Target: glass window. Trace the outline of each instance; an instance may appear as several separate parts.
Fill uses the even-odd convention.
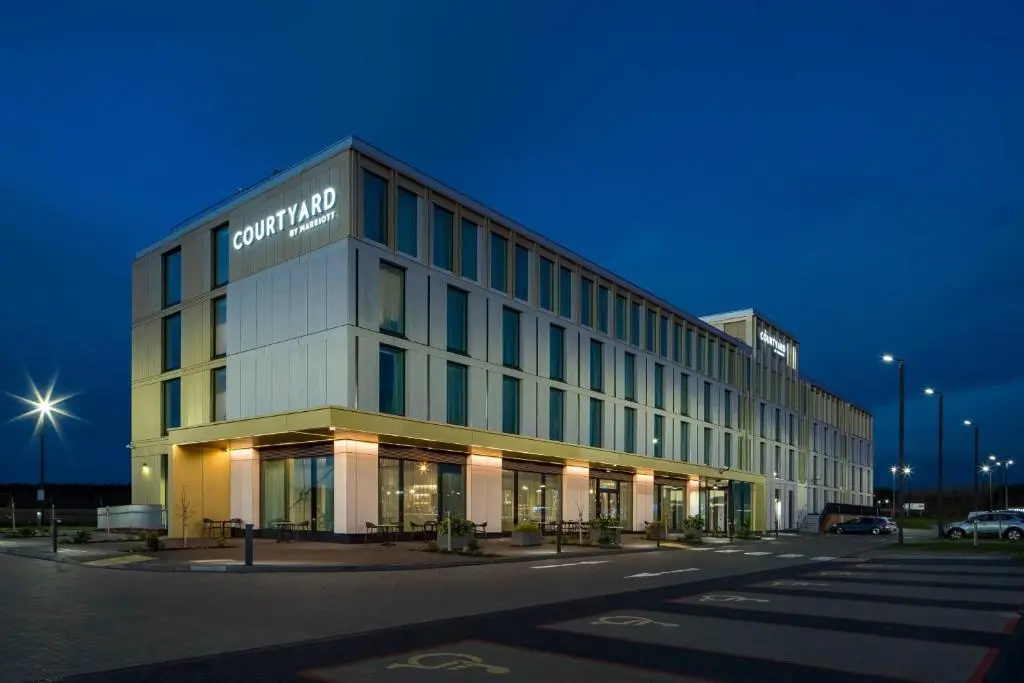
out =
[[[513,531],[517,523],[531,521],[540,523],[553,521],[561,504],[560,496],[561,480],[560,475],[543,474],[506,469],[502,471],[502,531]]]
[[[682,363],[682,348],[683,328],[681,324],[675,322],[673,330],[672,360],[677,363]]]
[[[163,318],[162,325],[163,347],[163,371],[175,370],[181,368],[181,317],[179,313]]]
[[[724,397],[723,402],[724,406],[724,426],[732,428],[732,392],[728,390],[724,390]]]
[[[468,426],[468,370],[467,366],[452,362],[448,362],[446,383],[447,393],[447,424]]]
[[[549,439],[555,441],[564,441],[565,401],[565,395],[564,391],[552,387],[549,392]]]
[[[229,279],[229,226],[225,224],[213,230],[212,235],[213,258],[212,259],[213,270],[212,275],[212,284],[213,288],[218,288],[227,284]]]
[[[626,335],[627,309],[628,303],[626,297],[621,295],[616,295],[615,306],[615,338],[621,341],[626,341]]]
[[[679,457],[681,461],[686,462],[690,461],[690,424],[687,422],[680,422]]]
[[[603,360],[603,344],[596,340],[591,340],[590,345],[590,390],[603,392],[603,379],[604,375]]]
[[[624,443],[623,450],[627,453],[636,453],[636,410],[629,407],[624,407],[624,430],[623,435]]]
[[[382,244],[387,244],[388,200],[388,182],[389,181],[363,168],[363,203],[364,237]]]
[[[598,329],[599,331],[606,334],[609,332],[609,318],[610,292],[608,288],[601,286],[598,289],[597,307]]]
[[[636,356],[630,353],[624,353],[624,388],[623,395],[626,400],[636,401],[636,377],[635,366]]]
[[[630,345],[640,347],[641,323],[641,305],[637,302],[632,302],[630,309]]]
[[[277,521],[307,522],[311,531],[334,532],[334,456],[310,457],[266,460],[260,461],[260,483],[262,495],[261,522],[264,528],[269,528]]]
[[[704,382],[703,410],[702,419],[706,422],[712,422],[712,417],[711,403],[712,401],[712,386],[710,382]]]
[[[227,383],[227,371],[226,367],[221,367],[213,370],[211,374],[212,406],[212,421],[223,421],[227,419],[226,405]]]
[[[725,432],[723,435],[723,467],[731,467],[732,463],[732,454],[731,450],[732,442],[732,437],[731,433]]]
[[[706,342],[704,335],[699,335],[697,339],[697,343],[695,359],[695,365],[698,372],[704,372],[704,358]]]
[[[797,474],[795,462],[795,455],[794,450],[790,449],[788,452],[787,465],[788,479],[795,481],[797,478]],[[851,473],[853,469],[851,466]]]
[[[166,436],[168,429],[177,428],[181,426],[181,401],[180,378],[167,380],[162,383],[162,433]]]
[[[454,217],[453,213],[435,203],[432,208],[432,264],[438,267],[450,271],[454,271]],[[465,254],[465,241],[463,240],[463,254]],[[463,239],[466,232],[463,229]]]
[[[766,444],[762,442],[759,445],[759,457],[760,473],[764,475],[768,474],[766,469],[767,465],[766,460]]]
[[[400,186],[397,191],[397,226],[396,247],[399,252],[418,259],[419,236],[420,196]]]
[[[669,349],[668,340],[669,324],[669,320],[667,316],[661,316],[659,332],[660,339],[659,340],[660,345],[659,348],[659,352],[662,357],[668,357]]]
[[[554,311],[554,262],[542,256],[539,260],[539,304],[541,308],[550,311]]]
[[[508,239],[495,233],[491,233],[490,276],[491,288],[507,294],[509,292],[508,275]]]
[[[660,364],[655,364],[654,379],[654,403],[656,409],[664,409],[664,366]]]
[[[550,379],[565,382],[565,332],[564,328],[554,325],[550,325],[549,340],[549,375]]]
[[[572,290],[573,278],[573,274],[571,269],[563,266],[560,270],[559,293],[559,314],[563,317],[568,318],[572,318],[572,306],[573,294]]]
[[[163,307],[169,307],[181,303],[181,248],[165,253],[162,258],[162,291]]]
[[[518,434],[520,429],[520,388],[518,379],[510,376],[502,376],[502,431],[511,434]]]
[[[593,284],[592,280],[581,277],[580,282],[580,324],[589,327],[593,327]]]
[[[379,371],[379,412],[395,415],[405,415],[405,362],[404,350],[383,344],[380,346]]]
[[[777,445],[774,448],[774,470],[772,476],[778,478],[782,476],[781,447]],[[839,478],[834,475],[833,482],[835,482]]]
[[[726,348],[725,346],[720,346],[718,356],[718,379],[724,381],[726,380],[725,360],[727,355]]]
[[[401,517],[402,499],[402,460],[381,457],[379,461],[378,468],[378,504],[379,508],[378,515],[379,523],[389,523],[398,524]],[[433,499],[436,505],[436,498]]]
[[[479,230],[477,225],[470,220],[462,219],[460,234],[461,239],[460,250],[460,276],[479,282],[478,264]],[[449,213],[448,225],[452,225],[452,219]]]
[[[703,459],[703,465],[711,465],[712,444],[713,434],[711,428],[704,428]]]
[[[589,430],[589,446],[597,448],[603,448],[603,401],[595,398],[591,398],[589,404],[590,429]]]
[[[684,361],[687,366],[693,368],[693,340],[694,334],[692,329],[687,329],[685,333],[685,354]]]
[[[468,355],[468,293],[460,289],[449,285],[447,289],[447,350]]]
[[[502,322],[503,326],[502,347],[503,366],[519,369],[520,365],[520,312],[504,306]]]
[[[652,441],[653,445],[653,453],[656,458],[664,458],[664,417],[660,415],[656,415],[654,418],[654,436]]]
[[[212,301],[213,357],[221,357],[227,354],[227,297],[220,297]]]
[[[655,348],[657,336],[657,313],[651,309],[647,309],[646,314],[645,347],[648,352],[655,353]]]
[[[404,325],[405,311],[405,271],[401,268],[381,261],[380,266],[380,331],[402,336],[405,331]]]
[[[516,245],[515,250],[514,276],[515,280],[515,297],[524,301],[529,301],[530,279],[530,272],[529,268],[530,258],[530,253],[528,248],[521,245]]]
[[[776,408],[775,411],[775,441],[782,441],[781,434],[781,413],[780,409]],[[833,448],[833,454],[835,454],[835,448]],[[833,440],[835,445],[835,434]]]

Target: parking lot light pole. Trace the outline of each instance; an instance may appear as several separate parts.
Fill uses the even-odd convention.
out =
[[[938,400],[938,434],[937,457],[937,491],[936,514],[938,538],[944,537],[943,511],[943,440],[944,406],[944,397],[941,391],[938,391],[932,388],[925,388],[924,394],[937,396]]]
[[[989,500],[989,512],[994,508],[993,502],[992,479],[992,467],[988,465],[983,465],[980,470],[988,476]]]
[[[976,511],[980,507],[979,484],[980,470],[979,451],[979,425],[975,422],[971,420],[964,420],[963,425],[973,428],[974,446],[974,469],[973,492],[973,505]]]
[[[905,361],[890,354],[883,354],[882,361],[888,364],[898,364],[898,392],[899,396],[898,411],[898,468],[902,471],[905,467]],[[898,538],[898,545],[904,545],[904,522],[905,512],[900,504],[900,493],[898,489],[894,494],[894,507],[902,512],[897,518]]]
[[[1010,510],[1008,498],[1008,477],[1009,467],[1013,465],[1014,461],[1012,459],[1005,461],[1003,470],[1004,478],[1004,509]]]

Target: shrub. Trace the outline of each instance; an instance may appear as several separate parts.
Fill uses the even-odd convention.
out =
[[[525,520],[518,523],[515,528],[515,532],[528,533],[534,533],[539,532],[540,528],[538,524],[531,521]]]

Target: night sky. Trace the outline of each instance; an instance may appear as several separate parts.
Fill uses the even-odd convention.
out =
[[[0,24],[0,288],[0,390],[25,394],[28,374],[43,384],[59,371],[58,392],[81,392],[65,404],[83,420],[61,422],[62,439],[47,439],[53,481],[127,481],[130,431],[130,277],[132,257],[188,215],[352,133],[698,316],[753,306],[793,333],[801,344],[801,371],[875,414],[876,481],[885,486],[896,455],[897,373],[877,360],[886,351],[907,359],[907,452],[916,490],[935,481],[936,401],[919,393],[930,383],[946,392],[948,481],[970,480],[971,436],[962,419],[980,421],[983,452],[1024,459],[1019,434],[1024,368],[1017,353],[1024,330],[1024,85],[1024,2],[1002,2],[743,2],[571,0],[332,2],[46,2],[7,0]],[[31,421],[0,422],[0,482],[37,477],[38,446]],[[22,412],[18,403],[0,395],[0,421]]]

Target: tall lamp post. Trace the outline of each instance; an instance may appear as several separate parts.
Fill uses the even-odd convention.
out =
[[[973,497],[973,503],[975,510],[979,509],[980,502],[979,495],[979,477],[981,472],[979,458],[979,434],[980,432],[979,425],[971,420],[964,420],[963,425],[973,428],[974,448],[974,464]]]
[[[890,354],[883,354],[882,361],[888,364],[898,364],[899,405],[898,412],[898,468],[901,470],[905,468],[905,366],[904,360],[896,358]],[[896,517],[898,532],[898,545],[904,545],[904,514]],[[898,491],[894,491],[894,508],[902,511],[900,504],[900,496]]]
[[[943,539],[944,535],[943,512],[943,443],[944,409],[944,398],[943,393],[932,388],[925,388],[923,392],[927,395],[937,396],[938,400],[938,429],[937,462],[937,495],[936,512],[938,532],[938,537]]]
[[[892,489],[893,497],[890,507],[891,515],[895,520],[896,516],[895,511],[896,481],[896,477],[899,470],[897,466],[894,465],[890,467],[890,471],[892,475]]]
[[[990,462],[989,465],[997,467],[1002,467],[1004,494],[1004,504],[1003,509],[1009,510],[1008,497],[1008,475],[1009,467],[1014,464],[1014,460],[999,461],[995,455],[990,455],[989,458]]]
[[[985,473],[988,477],[989,499],[989,511],[991,511],[994,507],[992,484],[992,474],[993,466],[987,465],[988,464],[981,466],[981,472]]]

